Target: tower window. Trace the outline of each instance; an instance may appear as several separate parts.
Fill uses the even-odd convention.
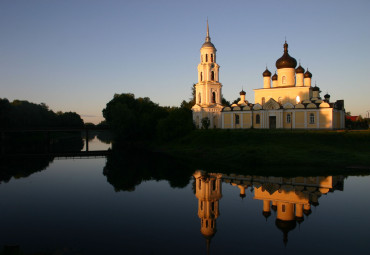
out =
[[[285,212],[285,208],[286,210],[284,203],[282,206],[282,212]]]
[[[236,125],[240,124],[240,118],[238,114],[236,114],[235,117],[235,123]]]
[[[310,124],[314,124],[315,122],[315,115],[312,113],[310,113],[309,118],[310,118],[309,121]]]
[[[213,82],[214,78],[214,71],[211,71],[211,79]]]
[[[203,81],[203,75],[201,71],[200,76],[200,81]]]
[[[206,228],[208,228],[208,220],[206,220]]]
[[[200,105],[201,103],[201,93],[199,93],[198,96],[198,101]]]
[[[213,191],[216,190],[216,183],[214,179],[212,182],[212,187]]]
[[[211,204],[211,209],[213,212],[215,208],[214,203],[213,201]]]
[[[206,54],[205,57],[205,61],[208,62],[208,54]]]
[[[258,113],[256,116],[256,124],[260,124],[260,116]]]
[[[200,206],[202,211],[203,209],[203,201],[201,201],[201,205]]]
[[[199,180],[199,190],[201,190],[201,180]]]
[[[286,117],[286,121],[287,123],[291,123],[291,115],[289,112]]]
[[[214,92],[212,92],[212,103],[216,103],[216,93]]]
[[[287,80],[286,82],[286,76],[283,76],[282,79],[282,84],[286,84]]]
[[[265,97],[262,97],[261,102],[262,100],[262,105],[266,104],[265,103]]]
[[[213,62],[213,54],[211,54],[211,62]]]

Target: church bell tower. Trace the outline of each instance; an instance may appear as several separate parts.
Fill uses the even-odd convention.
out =
[[[216,49],[211,40],[209,33],[209,29],[208,20],[207,21],[207,31],[205,41],[202,46],[200,50],[200,62],[198,65],[198,82],[195,86],[195,95],[196,99],[195,104],[192,109],[193,111],[193,119],[196,125],[200,128],[201,126],[201,120],[206,117],[210,119],[210,128],[215,128],[220,127],[220,114],[222,107],[221,105],[222,97],[221,91],[222,85],[219,81],[219,66],[216,62]]]

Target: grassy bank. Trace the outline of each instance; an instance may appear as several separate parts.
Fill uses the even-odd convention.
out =
[[[216,171],[221,170],[235,172],[245,172],[247,168],[250,173],[257,174],[262,171],[267,174],[274,173],[294,173],[298,168],[301,173],[312,174],[322,173],[329,174],[342,174],[356,171],[357,174],[370,173],[370,131],[297,131],[275,130],[196,130],[187,136],[167,143],[156,144],[154,149],[179,158],[183,159],[191,163],[194,167]]]

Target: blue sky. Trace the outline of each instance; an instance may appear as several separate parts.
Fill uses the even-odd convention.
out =
[[[237,98],[242,86],[247,93],[246,98],[254,103],[253,89],[263,87],[262,73],[267,65],[271,72],[275,71],[275,61],[282,55],[285,35],[289,44],[289,53],[313,74],[312,82],[321,87],[322,95],[329,91],[332,100],[344,99],[346,111],[365,116],[370,109],[370,84],[369,79],[370,61],[370,0],[344,1],[301,1],[297,0],[245,1],[174,1],[54,0],[0,0],[0,98],[20,99],[38,103],[44,102],[54,111],[74,111],[82,115],[86,121],[99,122],[102,118],[102,110],[115,93],[132,93],[139,97],[147,97],[161,105],[178,106],[182,100],[190,97],[192,83],[197,83],[197,66],[199,62],[199,50],[205,38],[207,16],[209,20],[211,39],[217,49],[217,61],[220,66],[220,81],[223,85],[223,96],[231,101]]]

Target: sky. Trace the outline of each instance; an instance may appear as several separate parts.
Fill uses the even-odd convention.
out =
[[[103,120],[102,111],[116,93],[132,93],[137,97],[147,97],[162,106],[179,106],[182,100],[190,99],[192,85],[197,82],[197,66],[200,61],[200,48],[205,40],[207,16],[209,21],[211,40],[217,50],[217,63],[221,66],[219,80],[223,84],[222,93],[227,100],[232,101],[239,97],[239,93],[242,88],[247,92],[246,99],[254,103],[253,89],[264,87],[262,73],[267,66],[272,73],[276,71],[275,63],[282,55],[285,37],[289,45],[289,54],[298,61],[313,74],[312,83],[320,87],[322,94],[329,93],[332,101],[345,99],[345,109],[355,115],[368,116],[370,109],[370,47],[370,0],[343,1],[339,0],[311,1],[289,0],[253,1],[153,0],[149,1],[109,0],[0,0],[0,98],[6,98],[11,101],[17,99],[46,104],[54,111],[73,111],[81,115],[86,122],[98,123]]]

